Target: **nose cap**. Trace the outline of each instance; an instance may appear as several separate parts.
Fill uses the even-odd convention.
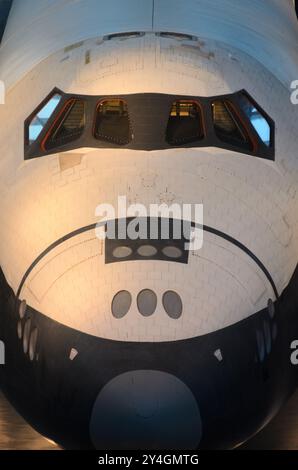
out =
[[[194,449],[198,447],[202,433],[202,424],[198,405],[191,391],[181,380],[171,374],[152,370],[140,370],[123,373],[111,380],[98,395],[93,408],[90,424],[90,435],[92,442],[96,449],[126,449],[130,450],[139,449]]]

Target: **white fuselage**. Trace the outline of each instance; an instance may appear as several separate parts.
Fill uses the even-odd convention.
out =
[[[1,340],[6,346],[7,363],[0,371],[0,387],[19,412],[39,432],[68,449],[220,449],[238,446],[268,423],[297,385],[297,372],[290,362],[290,344],[297,344],[298,226],[298,107],[291,102],[291,83],[298,79],[297,21],[292,0],[45,0],[14,0],[0,50],[0,76],[6,87],[5,105],[0,106],[0,256]],[[190,252],[186,263],[159,254],[172,246],[158,239],[159,258],[140,256],[119,262],[111,249],[114,262],[110,262],[107,242],[96,237],[97,206],[110,203],[117,212],[118,196],[126,196],[127,204],[158,205],[203,204],[203,248]],[[117,97],[109,110],[108,127],[120,122],[131,129],[131,146],[116,147],[121,137],[98,131],[98,120],[107,98]],[[182,113],[196,138],[177,148],[167,138],[168,123],[181,124]],[[84,110],[82,120],[77,108],[58,147],[45,145],[57,136],[70,115],[78,101]],[[59,105],[47,122],[39,114],[53,94],[61,93]],[[252,114],[269,130],[266,140],[253,126]],[[30,139],[29,126],[45,126],[40,134]],[[249,118],[239,102],[246,98],[252,104]],[[138,252],[139,244],[119,245],[120,250]],[[80,137],[68,147],[64,142],[82,129]],[[111,35],[134,32],[143,34],[117,37]],[[145,251],[153,250],[148,242]]]
[[[116,204],[118,196],[126,195],[130,203],[181,203],[204,204],[204,223],[236,238],[259,258],[270,273],[280,294],[289,282],[298,260],[297,193],[297,133],[293,133],[293,124],[297,119],[297,110],[292,104],[283,76],[273,76],[274,64],[267,51],[269,31],[262,49],[255,49],[254,59],[251,55],[259,35],[248,30],[233,11],[233,19],[248,37],[249,48],[228,34],[224,43],[216,33],[215,40],[204,37],[204,30],[192,41],[156,37],[148,18],[147,3],[126,2],[140,9],[135,21],[131,18],[121,24],[116,12],[114,27],[86,31],[83,2],[58,2],[56,10],[44,10],[48,24],[39,44],[33,47],[33,29],[28,29],[23,44],[19,42],[18,61],[10,50],[19,33],[13,38],[12,30],[17,18],[13,16],[6,33],[2,54],[2,71],[6,73],[9,86],[5,105],[0,108],[1,129],[0,152],[0,181],[2,238],[0,248],[0,264],[10,285],[16,293],[25,272],[42,251],[58,239],[79,228],[97,222],[95,210],[99,203]],[[30,306],[63,324],[98,337],[135,341],[167,341],[199,336],[235,323],[264,308],[275,295],[267,278],[253,261],[236,247],[210,234],[205,234],[203,249],[190,255],[188,265],[154,261],[105,264],[103,245],[91,231],[68,241],[54,250],[38,264],[27,279],[20,295]],[[110,95],[154,92],[180,95],[217,96],[245,89],[276,122],[276,158],[271,161],[213,147],[154,151],[82,148],[24,161],[24,121],[56,86],[65,93],[87,95]],[[174,30],[195,34],[194,22],[190,20],[188,28],[179,25],[178,1],[176,18],[172,10],[165,24],[164,2],[156,2],[154,30]],[[155,315],[146,319],[137,312],[136,295],[146,287],[157,293],[158,303]],[[166,315],[161,304],[162,294],[168,290],[178,291],[183,303],[183,315],[175,321]],[[133,299],[129,314],[119,321],[111,316],[111,303],[115,293],[128,289]],[[66,21],[65,36],[57,34],[62,25],[58,8],[66,8],[71,3],[71,16],[81,8],[82,20],[70,36]],[[128,30],[148,31],[139,38],[104,40],[104,33]],[[200,6],[206,14],[205,1],[189,2],[190,12],[197,13]],[[34,20],[40,29],[44,25],[42,9]],[[219,20],[210,16],[211,34]],[[288,72],[295,68],[289,51]],[[21,53],[24,44],[29,55]],[[55,25],[56,37],[51,29],[50,24]],[[285,8],[284,13],[290,23],[290,16]],[[264,59],[265,67],[256,59]],[[105,15],[113,14],[107,7]],[[223,13],[222,24],[227,20]]]

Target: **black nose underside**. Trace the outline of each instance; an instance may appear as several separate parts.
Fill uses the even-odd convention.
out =
[[[138,370],[119,375],[110,381],[99,394],[94,405],[90,425],[90,437],[96,449],[195,449],[199,444],[202,433],[201,417],[197,403],[191,391],[181,380],[170,374],[158,371],[148,370]]]

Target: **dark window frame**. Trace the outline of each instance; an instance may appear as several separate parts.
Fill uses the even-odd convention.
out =
[[[238,127],[239,132],[243,135],[244,139],[246,139],[247,145],[251,144],[251,148],[246,148],[244,140],[244,145],[239,142],[239,146],[231,137],[231,141],[229,142],[219,135],[218,131],[216,131],[216,127],[213,116],[213,128],[217,139],[225,145],[228,145],[238,149],[242,149],[245,154],[246,151],[253,152],[257,151],[257,143],[254,137],[249,131],[245,121],[243,117],[233,102],[228,99],[216,99],[211,103],[211,107],[216,103],[223,103],[228,113],[230,114],[231,118],[235,123],[236,127]]]
[[[179,33],[172,31],[164,31],[155,33],[156,35],[157,36],[163,38],[172,40],[185,41],[196,41],[197,39],[197,37],[196,36],[185,33]]]
[[[48,103],[57,93],[61,96],[60,105],[64,98],[65,94],[60,90],[58,88],[54,88],[43,100],[28,117],[25,121],[24,126],[24,134],[25,148],[29,147],[33,147],[36,142],[39,142],[40,146],[41,135],[44,134],[45,128],[49,129],[48,128],[48,124],[52,121],[53,117],[57,114],[57,110],[60,109],[59,103],[55,109],[52,114],[49,118],[46,125],[43,128],[36,140],[32,143],[30,143],[29,136],[29,129],[31,124],[33,120],[36,116]]]
[[[110,98],[104,98],[98,101],[95,111],[94,120],[93,131],[93,135],[96,140],[110,144],[115,145],[120,148],[124,146],[129,145],[133,139],[133,129],[131,123],[130,115],[127,101],[121,97],[121,98],[116,97]],[[130,135],[129,139],[127,143],[117,143],[111,139],[110,140],[108,139],[100,138],[97,133],[97,124],[99,112],[98,113],[100,106],[105,102],[112,101],[114,100],[121,101],[121,102],[126,104],[128,112],[128,120]]]
[[[237,113],[241,122],[249,136],[253,144],[253,150],[251,151],[246,150],[236,145],[230,144],[223,144],[214,131],[214,141],[216,147],[225,149],[240,153],[247,155],[251,155],[256,157],[275,161],[275,122],[246,90],[242,89],[236,93],[216,96],[208,99],[210,100],[210,112],[212,115],[212,102],[217,101],[225,101],[229,102]],[[267,121],[270,127],[270,145],[269,147],[265,145],[243,110],[241,109],[240,98],[242,95],[246,96],[249,100],[263,116]]]
[[[148,151],[180,148],[214,147],[273,161],[275,160],[275,124],[273,120],[264,110],[260,104],[256,102],[246,90],[241,90],[232,94],[218,95],[210,97],[202,97],[186,95],[171,95],[156,93],[150,93],[123,95],[104,95],[100,96],[67,94],[55,87],[25,121],[24,126],[25,137],[24,142],[24,156],[25,160],[41,157],[48,155],[86,147],[104,149],[104,148],[142,150]],[[132,139],[128,144],[121,145],[97,139],[94,134],[97,105],[101,102],[110,99],[118,99],[127,102]],[[178,145],[170,145],[166,140],[166,133],[169,117],[173,103],[179,101],[196,101],[200,106],[202,117],[202,123],[205,134],[203,139],[186,144]],[[49,150],[42,148],[41,144],[65,104],[72,99],[81,99],[85,101],[86,120],[83,134],[77,139],[64,145],[60,145]],[[228,101],[236,109],[239,116],[254,145],[252,152],[238,146],[221,141],[216,135],[213,124],[212,109],[212,102],[217,100]],[[263,142],[240,106],[239,99],[240,95],[245,95],[268,122],[270,127],[271,143],[269,147]],[[35,116],[54,94],[61,94],[61,100],[34,143],[29,144],[29,124]]]
[[[75,141],[79,139],[84,132],[85,124],[83,130],[77,133],[58,139],[56,144],[53,142],[51,147],[47,147],[47,144],[50,143],[52,137],[55,132],[57,132],[57,127],[58,123],[61,126],[67,120],[68,116],[72,110],[73,106],[77,102],[82,102],[84,105],[84,113],[85,111],[85,101],[79,98],[73,98],[68,99],[64,103],[59,112],[52,121],[53,121],[47,132],[44,137],[41,143],[41,149],[45,152],[50,151],[58,147],[66,145]]]
[[[114,33],[104,36],[103,39],[104,41],[119,40],[123,40],[139,38],[145,36],[146,33],[145,32],[137,31],[128,31],[126,32]]]
[[[269,125],[270,129],[270,145],[268,146],[263,142],[258,133],[244,112],[239,104],[239,109],[242,115],[247,122],[248,126],[250,132],[254,137],[263,151],[267,149],[275,151],[275,124],[273,120],[260,105],[246,90],[242,90],[240,95],[244,95],[254,106],[261,115],[262,115]]]
[[[207,134],[204,116],[204,109],[201,103],[198,99],[177,99],[175,100],[174,100],[171,106],[166,132],[166,142],[172,147],[181,147],[198,142],[199,142],[205,139]],[[172,144],[169,142],[168,135],[167,136],[168,132],[169,123],[173,106],[178,102],[191,103],[195,103],[198,107],[200,112],[200,116],[199,116],[202,133],[202,138],[198,137],[198,138],[188,142]]]

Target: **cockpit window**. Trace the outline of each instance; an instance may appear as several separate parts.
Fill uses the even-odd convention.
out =
[[[199,105],[196,101],[178,100],[173,103],[171,110],[166,133],[167,142],[171,145],[182,145],[195,142],[203,139],[204,135],[202,116],[201,110]]]
[[[163,38],[173,39],[181,41],[185,40],[187,41],[191,41],[196,40],[196,37],[193,36],[188,34],[172,32],[166,32],[168,31],[164,32],[157,33],[155,34]]]
[[[30,145],[37,140],[37,139],[57,107],[61,99],[61,95],[56,93],[47,101],[47,102],[34,116],[31,120],[28,127],[28,140]]]
[[[246,90],[224,95],[207,97],[197,96],[173,95],[158,93],[142,93],[106,96],[82,95],[67,93],[55,88],[49,96],[29,115],[24,124],[24,160],[40,157],[61,151],[68,151],[80,148],[119,148],[146,151],[152,151],[183,147],[188,148],[214,147],[275,161],[275,123]]]
[[[240,119],[235,112],[231,103],[227,101],[217,100],[212,103],[212,109],[214,128],[217,137],[222,141],[233,146],[241,147],[247,150],[252,150],[252,144],[247,132],[242,124]]]
[[[66,103],[61,112],[60,115],[54,123],[44,141],[43,145],[46,150],[48,150],[68,143],[79,138],[83,133],[85,125],[85,101],[78,99],[71,99]]]
[[[266,117],[256,106],[249,98],[244,92],[239,98],[239,104],[260,138],[264,144],[268,147],[272,146],[271,133],[271,127]]]
[[[108,35],[104,37],[104,40],[115,40],[119,39],[122,40],[136,38],[144,36],[146,34],[143,32],[126,32],[122,33],[116,33]]]
[[[100,102],[97,108],[95,127],[95,136],[97,139],[113,143],[119,145],[127,145],[132,139],[132,132],[129,119],[127,103],[123,100],[117,99],[108,99]]]

